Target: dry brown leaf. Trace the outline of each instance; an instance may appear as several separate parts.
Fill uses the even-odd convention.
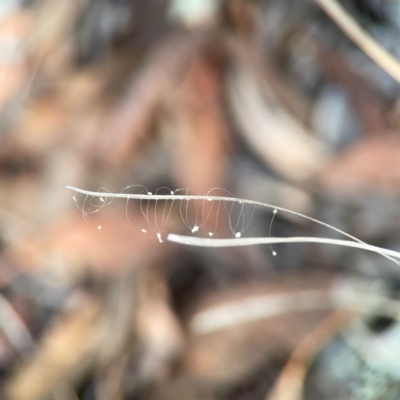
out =
[[[193,335],[185,359],[185,367],[190,374],[216,384],[229,384],[244,378],[250,373],[269,360],[289,353],[299,340],[325,316],[326,312],[313,312],[291,313],[285,316],[276,317],[238,325],[219,331],[202,335]],[[289,279],[278,282],[273,282],[257,287],[247,287],[233,289],[224,294],[216,295],[214,299],[208,298],[206,309],[210,309],[210,304],[216,306],[263,294],[279,293],[308,288],[326,288],[329,284],[329,277],[317,276],[299,281]],[[201,308],[199,312],[205,308]]]
[[[272,96],[275,97],[280,106],[285,109],[301,123],[305,126],[309,126],[309,118],[312,106],[311,100],[307,98],[292,84],[287,79],[274,63],[272,58],[264,57],[264,49],[259,48],[263,43],[254,43],[250,40],[239,40],[234,36],[226,36],[226,44],[233,57],[238,60],[252,70],[253,74],[259,79],[262,86],[266,91],[270,91]],[[262,32],[264,21],[257,17],[253,22],[258,25],[258,29]]]
[[[74,23],[79,16],[81,10],[84,3],[79,0],[73,0],[66,2],[55,2],[52,0],[44,0],[36,10],[35,27],[35,31],[31,38],[32,52],[40,58],[50,55],[53,56],[62,46],[63,42],[67,39],[68,35],[72,31]]]
[[[158,381],[166,378],[170,364],[177,359],[184,348],[185,340],[182,328],[176,316],[169,303],[168,292],[165,280],[156,273],[147,270],[141,273],[142,279],[138,289],[137,320],[137,328],[138,336],[145,349],[141,365],[140,377],[145,381]]]
[[[273,389],[266,395],[265,400],[302,400],[303,387],[306,374],[310,364],[316,355],[323,347],[330,340],[350,322],[353,317],[348,312],[340,311],[334,311],[303,338],[292,353]]]
[[[189,187],[199,193],[206,194],[211,188],[223,186],[224,177],[226,173],[227,159],[228,136],[227,127],[222,109],[222,85],[223,81],[221,67],[218,62],[204,56],[195,58],[178,90],[175,106],[175,110],[178,121],[178,129],[176,133],[176,147],[174,153],[174,174],[180,187]]]
[[[266,99],[265,92],[261,89],[259,80],[253,75],[253,71],[241,62],[237,64],[229,78],[229,99],[233,114],[241,133],[248,144],[261,159],[290,181],[304,181],[314,176],[326,161],[328,154],[322,143],[317,140],[294,118],[275,101],[269,88],[270,97]]]
[[[14,133],[20,142],[32,152],[42,155],[45,151],[49,151],[52,146],[59,144],[62,137],[67,127],[68,116],[64,108],[58,99],[53,96],[48,97],[35,100],[22,110],[19,116],[17,124],[14,129]]]
[[[33,28],[33,19],[29,10],[19,10],[10,15],[0,23],[0,50],[2,54],[0,64],[0,110],[2,110],[5,104],[16,91],[21,88],[27,75],[28,69],[26,57],[23,48],[24,41],[28,38]]]
[[[357,112],[359,119],[362,121],[365,132],[370,133],[375,133],[388,127],[388,110],[386,106],[384,97],[375,90],[373,88],[370,82],[357,75],[357,71],[355,71],[348,65],[340,54],[328,48],[317,40],[312,38],[307,38],[310,43],[315,45],[318,59],[328,79],[337,84],[345,90],[354,107]]]
[[[382,135],[379,137],[371,138],[359,143],[340,154],[319,174],[318,181],[324,188],[334,191],[345,191],[356,192],[365,190],[368,191],[375,191],[398,192],[400,187],[400,138],[397,136]]]
[[[125,97],[112,115],[110,123],[97,139],[95,144],[98,154],[102,157],[106,156],[109,163],[119,163],[128,157],[147,133],[157,110],[168,93],[175,85],[190,59],[202,46],[205,39],[204,35],[197,35],[189,36],[185,35],[172,38],[168,40],[153,51],[141,71],[137,73],[134,80],[129,86]]]
[[[139,211],[129,213],[130,222],[127,218],[124,208],[114,209],[114,206],[110,206],[97,214],[92,215],[87,223],[81,214],[76,212],[66,215],[52,224],[14,244],[7,252],[8,256],[18,264],[24,270],[38,271],[47,270],[62,279],[79,279],[89,271],[103,277],[118,275],[144,258],[156,255],[158,251],[163,251],[163,247],[168,246],[167,242],[160,244],[155,232],[150,230],[144,217]],[[173,227],[173,219],[169,218],[169,227]],[[148,229],[147,233],[140,232],[142,228]]]
[[[9,380],[5,390],[10,400],[43,400],[58,386],[66,383],[70,384],[80,377],[93,364],[95,354],[98,350],[102,337],[102,323],[100,317],[101,307],[96,301],[87,299],[78,310],[59,319],[48,331],[45,335],[40,346],[30,362],[21,366]]]

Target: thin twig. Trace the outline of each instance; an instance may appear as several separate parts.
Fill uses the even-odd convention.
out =
[[[366,30],[362,28],[348,12],[345,8],[341,6],[337,0],[315,0],[320,6],[355,44],[378,65],[393,78],[400,83],[400,61],[375,40]]]

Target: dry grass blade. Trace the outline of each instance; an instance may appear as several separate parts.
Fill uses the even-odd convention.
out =
[[[400,83],[400,61],[397,59],[374,39],[370,36],[368,32],[362,28],[340,4],[335,0],[315,0],[321,7],[337,24],[349,38],[377,64],[398,82]]]

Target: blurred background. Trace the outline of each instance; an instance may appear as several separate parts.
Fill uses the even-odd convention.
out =
[[[280,211],[273,217],[273,210],[211,202],[204,213],[204,202],[113,200],[87,197],[65,189],[66,185],[102,192],[208,194],[231,196],[265,202],[316,218],[374,245],[400,250],[400,84],[384,63],[367,57],[370,42],[360,48],[350,40],[345,28],[352,24],[363,27],[363,35],[395,56],[400,54],[400,2],[396,0],[317,0],[1,0],[0,5],[0,399],[11,400],[321,400],[399,400],[400,392],[399,266],[381,256],[359,250],[312,244],[293,244],[231,248],[201,248],[174,244],[166,240],[168,233],[214,237],[313,236],[340,237],[319,225]],[[321,3],[342,4],[346,18],[334,22],[321,7]],[[349,301],[333,301],[332,293],[359,293]]]

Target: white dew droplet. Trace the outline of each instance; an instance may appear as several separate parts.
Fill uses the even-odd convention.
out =
[[[145,229],[140,230],[144,233],[147,233],[147,230]]]
[[[98,230],[101,230],[102,228],[102,226],[100,224],[98,227]]]
[[[206,200],[211,202],[212,200],[212,198],[206,198],[208,199]]]
[[[152,195],[152,192],[147,192],[148,195]]]
[[[159,239],[159,242],[162,243],[163,243],[163,241],[160,237]]]
[[[72,198],[76,203],[77,200],[75,196],[72,196]]]
[[[273,256],[276,256],[277,254],[274,250],[272,253]]]
[[[196,225],[192,228],[191,232],[192,230],[192,233],[194,233],[198,231],[199,229],[200,228]]]
[[[209,232],[209,236],[213,236],[213,233],[211,232]]]
[[[105,200],[104,199],[104,198],[100,197],[100,200],[103,204]]]
[[[278,210],[276,209],[274,209],[273,214],[277,214]]]
[[[160,241],[161,237],[161,233],[157,233],[157,237]]]
[[[241,232],[237,232],[235,235],[236,238],[240,238],[241,236]]]
[[[171,195],[174,195],[174,191],[171,191]]]

